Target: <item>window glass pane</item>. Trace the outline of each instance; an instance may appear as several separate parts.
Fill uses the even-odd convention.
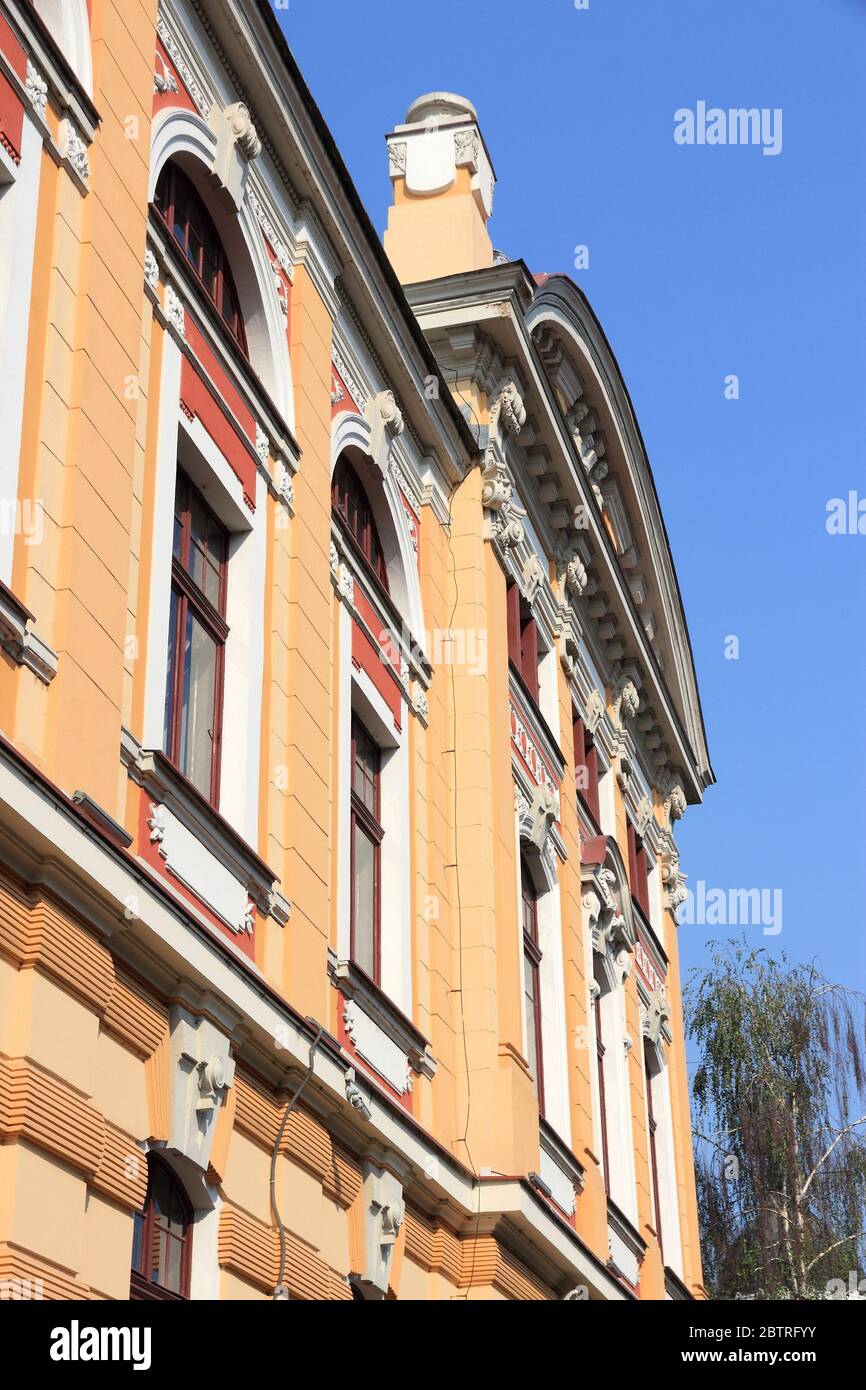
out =
[[[183,667],[183,692],[179,760],[180,769],[206,797],[210,797],[213,764],[217,645],[195,616],[189,612],[184,636]]]
[[[143,1211],[134,1213],[133,1246],[131,1268],[136,1271],[141,1272],[142,1254],[142,1245],[144,1226],[145,1213]]]
[[[202,278],[206,288],[212,298],[216,298],[217,288],[218,265],[215,247],[205,241],[203,259]]]
[[[160,1283],[162,1287],[176,1293],[181,1292],[182,1282],[182,1258],[183,1248],[182,1243],[163,1230],[161,1240]]]
[[[206,559],[204,549],[198,541],[192,539],[190,543],[189,560],[189,572],[196,585],[200,590],[204,591],[205,585]]]
[[[221,612],[221,575],[219,567],[209,558],[204,570],[204,576],[203,591],[210,602],[217,610]]]
[[[353,827],[354,847],[353,918],[353,951],[355,961],[371,978],[375,976],[375,943],[374,939],[375,905],[376,852],[373,844],[356,821]]]
[[[232,290],[226,278],[224,276],[222,290],[222,315],[225,322],[233,333],[236,331],[237,309],[237,304]]]
[[[354,727],[355,755],[353,770],[353,790],[374,817],[378,815],[377,796],[377,779],[379,771],[379,750],[367,736],[362,727],[356,723]]]
[[[166,753],[171,754],[171,736],[174,707],[174,688],[176,664],[178,611],[180,600],[176,590],[172,589],[171,598],[167,669],[166,695],[164,721],[163,749]]]
[[[537,1082],[538,1077],[537,1058],[537,1025],[536,1012],[537,1006],[535,994],[536,984],[536,971],[528,958],[524,955],[524,974],[526,1007],[527,1057],[533,1079]]]

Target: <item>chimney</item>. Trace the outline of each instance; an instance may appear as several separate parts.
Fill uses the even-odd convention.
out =
[[[495,176],[472,104],[452,93],[436,92],[419,97],[408,110],[405,122],[386,137],[394,195],[383,245],[401,282],[406,284],[493,265],[494,253],[487,226],[492,210]]]

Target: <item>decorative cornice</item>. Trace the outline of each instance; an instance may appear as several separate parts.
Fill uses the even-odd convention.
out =
[[[164,16],[159,15],[156,24],[157,33],[200,114],[207,120],[209,116],[212,104],[192,70],[180,45]]]

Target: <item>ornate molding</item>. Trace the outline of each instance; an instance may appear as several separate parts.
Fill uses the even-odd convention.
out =
[[[163,17],[159,16],[156,23],[157,33],[182,81],[198,110],[206,120],[210,115],[211,103],[192,72],[174,36]]]
[[[354,603],[354,578],[350,568],[341,558],[336,544],[332,541],[330,548],[330,565],[332,576],[332,580],[339,596],[349,601],[349,603]]]
[[[258,423],[256,423],[255,450],[260,462],[265,465],[267,464],[270,456],[270,441],[267,435]]]
[[[293,265],[292,258],[287,245],[287,238],[276,226],[272,218],[252,188],[248,188],[247,199],[255,217],[265,238],[271,247],[280,265],[287,274],[291,276]]]
[[[669,847],[662,857],[661,864],[661,876],[668,908],[674,914],[687,898],[686,879],[680,869],[679,853],[670,840]]]
[[[403,415],[396,401],[393,391],[387,389],[377,394],[376,401],[380,416],[386,432],[392,439],[403,433],[404,425]]]
[[[347,387],[358,409],[361,413],[365,412],[371,392],[360,380],[336,345],[332,344],[332,363]]]
[[[145,249],[144,266],[144,275],[145,283],[151,291],[156,292],[159,279],[159,266],[155,254],[149,246]]]
[[[26,68],[25,91],[28,99],[39,116],[44,119],[48,100],[48,88],[47,81],[28,57]]]
[[[185,340],[186,334],[186,323],[184,302],[174,286],[169,283],[165,286],[164,310],[167,321],[175,330],[181,338]]]
[[[202,1175],[207,1171],[215,1126],[216,1113],[225,1100],[234,1078],[235,1065],[230,1053],[230,1039],[207,1018],[196,1015],[177,1003],[171,1010],[171,1047],[173,1066],[172,1079],[170,1148],[194,1164]]]
[[[650,997],[648,1004],[641,1012],[642,1030],[643,1035],[650,1043],[657,1044],[670,1021],[671,1014],[670,1005],[664,993],[660,990],[655,990]]]
[[[638,688],[634,680],[627,676],[623,676],[617,684],[614,693],[614,708],[620,719],[633,719],[637,717],[640,707],[640,696]]]
[[[154,93],[163,95],[171,93],[178,93],[178,86],[173,73],[166,65],[160,53],[156,51],[156,61],[159,66],[154,72],[153,81],[153,87]]]
[[[523,398],[515,381],[510,377],[503,385],[491,406],[489,427],[492,437],[498,433],[501,425],[509,435],[517,436],[526,422],[527,414]]]
[[[64,121],[64,157],[81,181],[86,184],[90,174],[88,148],[80,133],[70,118],[66,117]]]
[[[282,460],[277,460],[275,471],[274,482],[278,499],[286,506],[291,509],[295,503],[294,480],[291,473]]]
[[[245,160],[249,162],[257,158],[261,151],[262,145],[248,107],[244,102],[236,102],[224,107],[224,115],[227,121],[231,137]]]

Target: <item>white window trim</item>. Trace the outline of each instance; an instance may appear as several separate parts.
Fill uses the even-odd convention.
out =
[[[350,960],[351,912],[351,721],[354,710],[382,751],[381,781],[381,821],[384,832],[381,861],[380,924],[382,993],[411,1021],[413,1012],[411,889],[411,824],[409,792],[408,706],[404,706],[400,730],[396,727],[391,709],[364,670],[355,669],[352,660],[352,618],[344,604],[339,607],[340,674],[339,735],[340,790],[338,820],[338,956],[343,960]]]
[[[604,1060],[609,1197],[636,1228],[638,1213],[634,1143],[630,1099],[629,1066],[626,1042],[625,989],[623,973],[617,963],[609,960],[601,966],[594,952],[593,971],[589,993],[591,1024],[593,1121],[597,1158],[603,1163],[601,1106],[596,1063],[597,1034],[596,1030],[593,987],[601,989],[600,1009],[605,1050]]]
[[[614,787],[614,779],[611,766],[596,743],[598,759],[599,803],[599,814],[600,828],[604,837],[616,837],[616,803]]]
[[[650,1080],[653,1090],[653,1108],[656,1124],[656,1152],[659,1194],[659,1204],[665,1265],[671,1268],[679,1278],[684,1279],[675,1152],[673,1138],[673,1123],[670,1087],[670,1072],[666,1047],[656,1047],[644,1040],[644,1047],[649,1048],[651,1057]],[[649,1136],[649,1117],[645,1099],[645,1119]],[[653,1180],[652,1166],[650,1161],[650,1184]],[[653,1070],[653,1061],[659,1064],[659,1070]]]
[[[543,628],[536,617],[536,628],[538,636],[538,658],[539,706],[543,718],[558,744],[560,740],[559,697],[559,681],[558,677],[559,657],[557,643],[548,641]]]
[[[175,483],[180,449],[192,447],[199,468],[207,472],[207,501],[230,529],[226,620],[229,629],[225,657],[219,812],[250,845],[257,846],[260,778],[260,733],[265,652],[264,618],[267,532],[267,488],[261,474],[256,474],[256,510],[251,514],[243,499],[243,486],[199,420],[188,421],[180,409],[181,351],[168,333],[164,342],[158,435],[144,725],[142,740],[144,748],[162,749],[163,741],[170,607]]]
[[[560,889],[558,883],[547,882],[536,898],[540,957],[539,976],[542,1023],[542,1066],[544,1089],[544,1120],[570,1149],[572,1142],[562,927]],[[515,812],[517,931],[518,959],[520,963],[519,992],[523,1057],[528,1058],[528,1024],[523,976],[524,960],[522,902],[521,859],[525,852],[520,833],[519,815]]]
[[[20,511],[18,490],[27,352],[31,313],[31,301],[43,136],[25,111],[22,133],[21,161],[17,166],[0,146],[0,183],[5,190],[0,201],[0,424],[2,428],[3,446],[0,462],[0,496],[5,506],[0,527],[0,581],[11,587],[15,543]],[[36,507],[36,499],[29,499],[32,506]]]

